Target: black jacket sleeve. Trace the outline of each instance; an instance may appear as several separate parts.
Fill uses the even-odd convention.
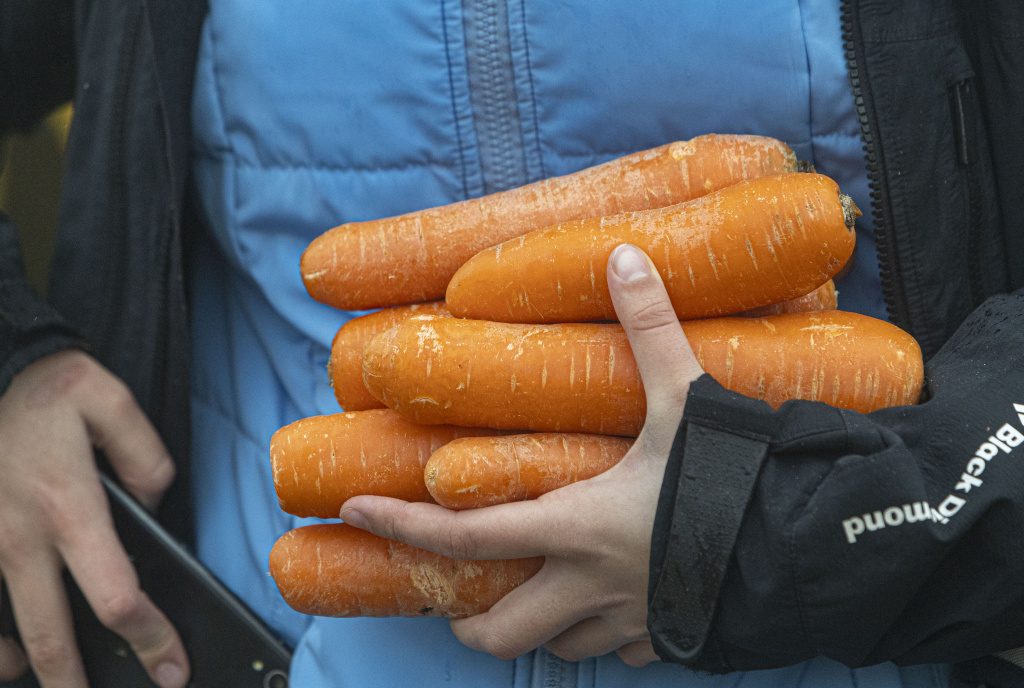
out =
[[[652,541],[649,629],[660,657],[712,672],[776,667],[820,655],[854,667],[890,660],[906,664],[965,660],[1024,645],[1024,403],[1024,292],[993,297],[976,310],[926,366],[927,401],[917,406],[891,408],[864,415],[814,402],[789,402],[776,412],[763,403],[729,392],[705,375],[692,386],[667,469]]]
[[[0,134],[29,127],[55,107],[71,98],[74,81],[73,36],[73,8],[71,0],[6,0],[0,4]],[[44,356],[69,347],[84,348],[82,340],[56,312],[42,301],[26,281],[15,230],[8,218],[0,212],[0,394],[6,390],[14,376],[30,363]]]
[[[4,214],[0,212],[0,395],[6,390],[14,376],[30,363],[49,354],[68,348],[87,348],[81,338],[65,321],[60,315],[41,300],[25,278],[16,235],[13,226]]]

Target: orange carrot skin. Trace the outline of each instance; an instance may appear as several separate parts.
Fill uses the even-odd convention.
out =
[[[543,558],[503,560],[455,560],[398,542],[385,539],[344,524],[317,524],[289,531],[277,541],[270,553],[270,571],[285,601],[299,613],[335,617],[411,617],[434,616],[460,618],[483,613],[509,592],[533,576],[543,564]]]
[[[867,413],[883,408],[917,403],[923,386],[923,362],[920,347],[910,335],[888,322],[845,311],[824,311],[816,313],[794,313],[762,318],[728,318],[682,323],[700,365],[726,388],[767,402],[776,409],[791,398],[821,401],[836,407]]]
[[[647,413],[642,385],[623,329],[617,324],[528,325],[426,317],[411,319],[374,339],[364,354],[364,380],[371,393],[408,420],[424,424],[445,423],[470,426],[637,436]],[[682,323],[685,332],[700,365],[724,387],[778,406],[790,399],[810,399],[866,413],[883,407],[917,403],[924,375],[920,349],[913,338],[887,322],[841,310],[756,318],[716,318]]]
[[[833,279],[831,279],[813,291],[803,296],[749,310],[739,314],[745,317],[763,317],[791,313],[807,313],[834,310],[838,308],[838,298]]]
[[[364,354],[363,369],[366,388],[378,399],[410,421],[427,424],[446,423],[468,426],[486,426],[504,429],[636,436],[646,410],[639,375],[621,326],[584,323],[545,325],[522,325],[424,316],[411,318],[372,340]]]
[[[385,407],[367,392],[362,379],[362,358],[365,347],[373,337],[414,315],[450,315],[442,300],[385,309],[355,318],[342,325],[333,339],[330,361],[328,365],[329,377],[339,406],[346,411],[358,411]]]
[[[680,320],[728,315],[807,294],[831,278],[854,252],[856,208],[831,179],[818,174],[792,173],[744,181],[692,201],[670,207],[564,223],[514,239],[477,254],[458,270],[447,289],[446,303],[455,317],[526,323],[574,322],[617,319],[608,289],[605,269],[612,250],[622,243],[632,243],[647,252],[660,274]]]
[[[424,473],[427,489],[437,503],[451,509],[468,509],[515,501],[531,499],[569,484],[594,477],[620,462],[633,443],[632,439],[575,433],[536,433],[489,438],[460,438],[438,449],[428,460]]]
[[[342,505],[348,498],[363,494],[388,496],[410,501],[432,501],[423,481],[424,466],[432,453],[456,437],[496,434],[500,431],[483,428],[464,428],[445,425],[422,426],[409,422],[387,408],[301,419],[277,431],[271,439],[270,452],[274,482],[280,506],[285,512],[302,517],[337,518]]]
[[[629,155],[582,171],[478,198],[385,219],[345,224],[330,230],[312,242],[301,258],[301,273],[308,292],[316,300],[341,309],[364,309],[426,301],[443,298],[447,284],[460,266],[479,251],[534,230],[567,221],[677,204],[749,178],[797,170],[796,157],[785,143],[766,137],[710,134]]]

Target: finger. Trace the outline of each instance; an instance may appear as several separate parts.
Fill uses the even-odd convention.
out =
[[[88,396],[78,404],[94,445],[103,450],[125,487],[148,508],[154,509],[175,477],[174,463],[158,434],[126,385],[102,368],[88,389]]]
[[[545,644],[546,648],[558,657],[567,661],[579,661],[586,658],[605,654],[616,650],[627,644],[647,637],[647,627],[627,630],[613,627],[605,618],[596,616],[584,619],[553,638]]]
[[[58,562],[51,556],[39,555],[15,567],[9,567],[5,572],[15,617],[25,652],[42,686],[46,688],[87,688],[85,673],[74,637],[72,621]]]
[[[463,644],[502,659],[517,657],[544,644],[592,614],[593,605],[585,586],[558,576],[551,566],[546,565],[535,576],[512,591],[496,603],[484,614],[451,621],[452,632]]]
[[[28,660],[24,652],[18,643],[14,639],[6,637],[0,636],[0,681],[11,681],[21,676],[28,668]]]
[[[89,604],[103,625],[119,635],[128,643],[153,680],[163,688],[179,688],[185,685],[189,671],[187,656],[177,632],[166,617],[140,588],[137,575],[124,550],[108,517],[97,516],[87,521],[88,525],[68,534],[57,546]]]
[[[654,650],[651,641],[649,640],[636,641],[628,644],[620,648],[616,651],[620,658],[628,665],[635,667],[642,667],[651,662],[660,661],[660,659]]]
[[[617,247],[610,256],[607,269],[609,287],[616,313],[628,337],[646,393],[650,412],[652,404],[666,403],[681,407],[690,383],[703,373],[684,334],[659,274],[646,254],[628,243]]]
[[[28,669],[28,660],[20,645],[12,638],[0,635],[0,681],[10,681],[22,675]],[[2,618],[5,599],[3,577],[0,575],[0,618]]]
[[[343,504],[338,517],[347,523],[385,538],[402,542],[456,559],[487,559],[531,557],[560,552],[573,545],[564,535],[569,530],[558,526],[564,521],[562,508],[543,508],[551,502],[543,499],[491,506],[484,509],[452,511],[435,504],[406,502],[391,498],[365,495],[351,498]]]

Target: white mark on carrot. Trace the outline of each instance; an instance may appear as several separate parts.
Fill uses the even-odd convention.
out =
[[[718,272],[715,255],[714,254],[710,242],[707,242],[707,251],[709,263],[714,273],[716,280],[720,279]]]
[[[613,387],[615,367],[615,350],[613,346],[609,345],[608,368],[608,387]]]
[[[409,570],[410,578],[414,588],[422,594],[430,603],[423,606],[433,606],[435,610],[446,611],[455,599],[455,595],[450,582],[435,566],[425,563],[416,563],[411,565]]]
[[[589,391],[589,385],[591,374],[591,356],[589,344],[586,349],[585,376],[585,391]]]

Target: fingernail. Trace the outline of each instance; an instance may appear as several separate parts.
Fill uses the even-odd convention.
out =
[[[367,529],[368,523],[364,515],[353,509],[345,511],[343,510],[339,515],[339,516],[344,522],[352,526],[362,529]]]
[[[155,672],[155,677],[158,684],[163,688],[182,688],[185,684],[185,675],[182,669],[178,666],[172,663],[163,663],[158,666]]]
[[[626,283],[635,281],[650,276],[650,269],[648,260],[638,248],[629,244],[624,244],[615,248],[610,257],[611,266],[612,270],[619,279]]]

